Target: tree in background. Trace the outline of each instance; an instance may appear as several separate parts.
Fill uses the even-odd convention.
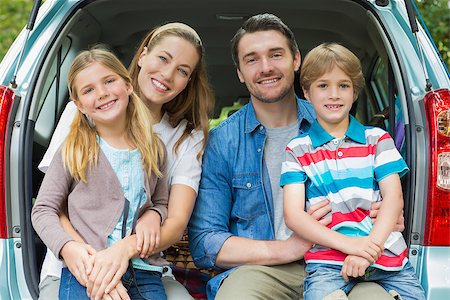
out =
[[[415,0],[418,8],[425,22],[442,57],[448,68],[450,68],[450,13],[449,0]],[[33,0],[0,0],[0,62],[19,32],[25,26],[32,8]]]
[[[446,0],[422,0],[417,2],[417,6],[423,18],[426,25],[429,30],[438,49],[442,57],[448,68],[450,68],[450,1]]]
[[[32,8],[33,2],[32,0],[0,0],[0,8],[1,6],[0,15],[0,62],[19,33],[26,24],[30,13]]]

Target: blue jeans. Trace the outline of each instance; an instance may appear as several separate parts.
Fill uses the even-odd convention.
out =
[[[304,300],[311,300],[321,299],[338,289],[343,290],[347,295],[358,282],[375,282],[382,286],[387,291],[394,290],[399,293],[404,300],[425,300],[425,296],[424,291],[419,282],[412,266],[408,261],[401,271],[386,271],[372,267],[367,268],[365,275],[357,278],[350,277],[347,283],[340,274],[342,266],[336,265],[313,263],[307,264],[306,269],[308,275],[304,283]]]
[[[137,269],[134,269],[134,277],[129,268],[122,277],[122,283],[128,291],[129,296],[134,300],[135,299],[167,300],[163,285],[161,279],[161,274],[157,272],[146,271]],[[63,268],[61,277],[59,293],[59,299],[61,300],[84,299],[89,300],[85,287],[80,284],[67,268]]]

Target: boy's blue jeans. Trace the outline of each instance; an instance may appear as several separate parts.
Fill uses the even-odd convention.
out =
[[[311,263],[307,264],[306,268],[307,276],[304,283],[304,300],[314,300],[321,299],[338,289],[342,289],[347,295],[358,282],[375,282],[382,286],[386,291],[395,290],[405,300],[425,300],[425,296],[424,291],[419,282],[412,266],[408,261],[401,271],[386,271],[372,267],[367,268],[365,275],[357,278],[350,277],[347,283],[340,274],[342,266],[329,264]]]
[[[129,268],[122,277],[122,282],[124,286],[128,291],[128,295],[133,299],[167,300],[163,285],[161,279],[161,274],[157,272],[146,271],[144,270],[134,269],[135,278]],[[63,268],[61,277],[59,293],[59,299],[62,300],[84,299],[88,300],[89,298],[86,291],[86,288],[80,284],[67,268]],[[136,287],[137,284],[138,290]]]

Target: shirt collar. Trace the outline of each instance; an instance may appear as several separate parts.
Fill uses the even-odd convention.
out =
[[[297,106],[297,112],[298,118],[299,128],[309,128],[314,121],[314,117],[309,113],[307,112],[305,106],[300,104],[301,99],[296,96]],[[252,102],[253,100],[251,99],[247,107],[246,121],[245,128],[245,133],[249,133],[254,131],[258,126],[262,125],[260,121],[257,119],[255,111]]]
[[[311,139],[313,148],[315,148],[323,145],[336,138],[331,135],[322,128],[318,121],[315,121],[312,125],[309,131],[309,135]],[[345,136],[360,144],[366,144],[365,130],[364,126],[360,123],[352,116],[350,114],[350,119],[349,126],[345,134]]]

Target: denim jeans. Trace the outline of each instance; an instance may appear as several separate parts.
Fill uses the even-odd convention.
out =
[[[161,273],[135,269],[132,273],[129,268],[126,273],[122,277],[122,283],[128,291],[128,293],[131,299],[166,300],[167,299],[161,279]],[[86,292],[86,288],[80,284],[67,268],[63,268],[60,282],[59,299],[64,300],[83,299],[90,300]]]
[[[365,275],[357,278],[350,277],[347,283],[340,274],[342,266],[336,265],[313,263],[307,264],[306,270],[308,275],[304,283],[304,300],[312,300],[321,299],[338,289],[343,290],[347,295],[358,282],[375,282],[382,286],[387,291],[394,290],[399,293],[404,300],[425,300],[425,296],[424,291],[419,282],[412,266],[408,261],[401,271],[386,271],[372,267],[367,268]]]

